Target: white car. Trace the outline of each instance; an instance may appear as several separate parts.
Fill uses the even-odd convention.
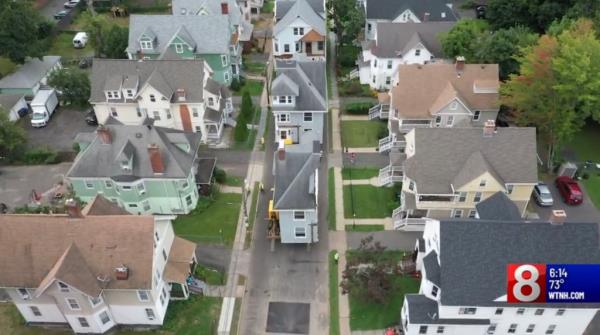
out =
[[[66,8],[73,8],[77,6],[79,4],[80,0],[70,0],[66,2],[65,1],[64,6]]]

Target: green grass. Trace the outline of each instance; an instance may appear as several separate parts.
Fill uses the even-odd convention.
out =
[[[9,59],[4,57],[0,57],[0,77],[3,77],[15,71],[17,65],[14,63]]]
[[[327,121],[328,141],[328,148],[330,153],[333,153],[333,129],[332,131],[333,126],[333,122],[332,109],[328,109]]]
[[[250,129],[248,132],[248,137],[245,142],[244,140],[243,142],[234,141],[232,148],[234,150],[252,150],[254,147],[255,142],[257,134],[257,130],[255,129]]]
[[[216,269],[215,269],[197,264],[194,274],[195,277],[200,279],[210,285],[224,285],[226,281],[226,277],[225,274]]]
[[[341,129],[342,143],[344,147],[356,148],[369,147],[377,147],[379,143],[379,137],[387,132],[387,127],[384,122],[376,121],[359,121],[354,120],[350,121],[341,121]]]
[[[350,168],[344,167],[342,170],[342,178],[345,180],[355,180],[368,179],[379,176],[379,168],[370,167]]]
[[[329,230],[336,231],[336,221],[335,200],[335,188],[334,173],[334,169],[332,166],[328,171],[328,222]]]
[[[338,279],[338,264],[335,260],[334,256],[337,252],[337,250],[332,250],[329,254],[329,289],[330,319],[330,335],[340,335],[339,309]]]
[[[266,64],[265,63],[261,63],[246,61],[244,61],[244,70],[248,73],[259,75],[264,75],[265,73]]]
[[[588,122],[574,138],[571,142],[564,146],[574,151],[579,162],[582,162],[590,160],[597,164],[600,163],[600,151],[597,145],[600,141],[600,125],[594,122]],[[589,179],[582,179],[581,182],[590,198],[596,207],[600,209],[600,181],[599,170],[593,168],[587,171],[585,170],[580,170],[579,174],[581,175],[586,171],[589,175]]]
[[[242,195],[235,193],[215,193],[212,198],[206,197],[201,197],[196,208],[190,214],[184,215],[179,215],[173,224],[174,229],[176,234],[184,238],[194,241],[212,243],[223,243],[228,246],[231,246],[235,237],[241,203]]]
[[[375,96],[373,91],[368,84],[360,84],[359,78],[355,78],[355,79],[343,81],[338,81],[338,92],[340,96],[367,97],[373,97]]]
[[[402,306],[405,294],[412,293],[418,293],[420,281],[414,278],[395,275],[393,278],[393,288],[387,304],[372,303],[362,301],[354,294],[350,293],[349,297],[350,313],[350,327],[352,331],[357,330],[364,330],[381,329],[398,324],[399,320],[399,312]],[[379,256],[380,258],[391,259],[398,261],[402,258],[404,252],[400,251],[384,251]],[[347,255],[349,263],[358,252],[353,251],[349,251]]]
[[[243,178],[237,176],[227,175],[225,180],[224,185],[229,186],[238,187],[242,187],[244,182],[243,183]]]
[[[259,96],[262,94],[263,86],[263,82],[259,80],[247,79],[246,79],[243,86],[238,90],[233,92],[234,95],[238,96],[242,96],[244,91],[248,91],[251,96]]]
[[[263,6],[260,11],[262,13],[273,13],[274,9],[274,0],[265,0],[263,4]]]
[[[582,179],[582,182],[586,191],[591,200],[598,209],[600,209],[600,177],[597,172],[593,173],[590,173],[588,179]]]
[[[52,55],[58,55],[64,57],[68,59],[76,58],[80,58],[88,56],[93,56],[93,49],[90,42],[87,44],[85,48],[79,49],[74,48],[72,42],[75,32],[62,32],[55,37],[47,54]]]
[[[344,216],[347,218],[353,218],[353,208],[352,204],[354,204],[354,211],[357,218],[381,218],[390,217],[393,210],[400,205],[396,195],[399,190],[395,187],[377,187],[369,185],[345,185],[343,189],[344,209]]]
[[[257,207],[259,188],[259,182],[255,182],[252,192],[252,196],[250,206],[250,211],[248,219],[248,225],[246,230],[246,234],[244,244],[245,249],[249,248],[251,240],[253,229],[254,224],[256,217],[257,211]]]
[[[345,230],[348,231],[353,232],[351,231],[358,232],[370,232],[383,231],[384,229],[384,225],[376,224],[369,224],[365,225],[345,225]]]

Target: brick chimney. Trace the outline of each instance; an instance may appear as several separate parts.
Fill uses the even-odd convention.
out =
[[[117,280],[126,280],[128,279],[129,271],[128,267],[124,265],[121,266],[116,268],[115,269],[115,276]]]
[[[186,101],[186,94],[185,89],[181,88],[180,88],[176,90],[176,93],[177,101]]]
[[[75,200],[71,198],[72,199],[67,199],[65,203],[65,207],[68,215],[71,218],[82,218],[84,217],[82,213],[80,205]]]
[[[221,5],[221,11],[223,15],[228,15],[228,3],[224,2],[222,2]]]
[[[279,160],[281,161],[285,160],[285,147],[284,140],[280,140],[279,143],[277,154]]]
[[[97,134],[102,144],[111,144],[112,142],[112,136],[109,129],[106,127],[102,125],[100,125],[97,129]]]
[[[455,66],[456,72],[457,72],[459,77],[464,72],[465,64],[465,57],[461,56],[457,56],[456,59]]]
[[[428,22],[430,19],[430,14],[429,12],[425,12],[423,16],[423,22]]]
[[[483,136],[486,137],[492,137],[496,131],[496,129],[495,120],[488,120],[486,121],[485,121],[483,129]]]
[[[553,225],[563,225],[563,224],[566,220],[567,216],[566,212],[563,210],[552,210],[552,212],[550,218],[550,223]]]
[[[150,144],[148,147],[148,152],[151,166],[152,170],[155,174],[160,174],[164,173],[165,168],[164,167],[164,163],[162,159],[159,147],[155,144]]]

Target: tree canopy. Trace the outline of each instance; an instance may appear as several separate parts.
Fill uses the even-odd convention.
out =
[[[60,99],[65,103],[80,106],[87,105],[90,94],[90,79],[86,73],[77,69],[64,68],[52,72],[48,79],[48,84],[60,91]]]
[[[539,33],[543,33],[554,20],[562,18],[573,5],[582,0],[491,0],[487,1],[486,18],[493,29],[509,28],[515,26],[526,26]]]
[[[0,0],[0,55],[8,58],[15,63],[24,63],[26,57],[40,57],[43,53],[43,44],[41,43],[40,36],[46,34],[48,24],[41,25],[44,20],[37,11],[31,7],[31,2],[27,1],[22,1]]]
[[[0,106],[0,158],[5,159],[12,160],[22,152],[27,139],[24,129],[15,123],[9,120],[8,113]]]
[[[356,39],[364,24],[364,15],[362,10],[357,6],[355,1],[341,0],[331,0],[326,2],[326,6],[328,13],[328,17],[332,18],[337,41],[343,44],[349,44]]]

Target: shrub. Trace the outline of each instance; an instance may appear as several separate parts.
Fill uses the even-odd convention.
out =
[[[368,114],[369,109],[375,105],[373,103],[365,102],[360,102],[358,103],[354,103],[348,104],[345,108],[346,113],[351,114],[360,115],[364,115]]]
[[[215,168],[214,175],[215,181],[218,183],[225,183],[227,177],[226,174],[225,170],[219,168]]]
[[[59,162],[57,152],[51,150],[46,148],[35,148],[26,151],[21,159],[22,163],[34,165],[37,164],[54,164]]]
[[[379,129],[378,135],[378,139],[384,138],[384,137],[388,136],[388,131],[387,127],[385,127],[382,123],[382,125]]]
[[[73,142],[72,148],[75,153],[79,153],[80,152],[80,148],[79,143],[75,142],[74,144]]]
[[[241,85],[240,80],[239,80],[236,78],[235,77],[232,81],[230,86],[231,90],[236,91],[236,92],[240,90],[241,89]]]
[[[582,178],[585,180],[589,179],[589,174],[586,172],[582,174]]]

